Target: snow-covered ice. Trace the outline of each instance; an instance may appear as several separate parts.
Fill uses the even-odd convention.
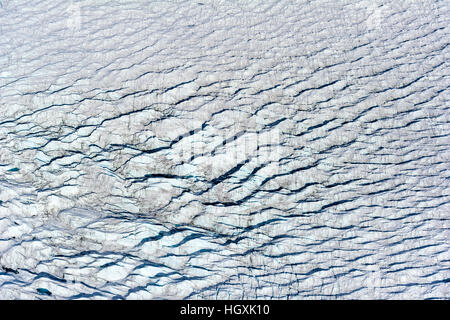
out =
[[[448,1],[416,0],[386,1],[382,0],[158,1],[48,1],[4,0],[0,6],[0,299],[353,299],[450,299],[449,210],[449,37],[450,13]]]

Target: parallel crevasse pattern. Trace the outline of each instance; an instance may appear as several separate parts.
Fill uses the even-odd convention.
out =
[[[202,1],[84,1],[1,1],[0,16],[0,298],[197,299],[448,298],[450,293],[449,276],[449,79],[449,14],[448,1]]]

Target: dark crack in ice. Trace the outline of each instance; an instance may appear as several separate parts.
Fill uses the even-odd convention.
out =
[[[446,299],[450,298],[449,211],[449,35],[450,13],[447,1],[224,1],[85,1],[1,1],[0,19],[0,298],[11,299],[384,299],[395,298]]]

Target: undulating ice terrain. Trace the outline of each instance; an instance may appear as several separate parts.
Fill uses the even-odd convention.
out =
[[[390,299],[450,299],[450,218],[449,35],[450,15],[449,1],[415,0],[391,1],[372,0],[248,1],[199,0],[195,1],[53,1],[2,0],[0,7],[0,299],[8,299]]]

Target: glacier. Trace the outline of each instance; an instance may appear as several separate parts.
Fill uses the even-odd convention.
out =
[[[450,299],[449,80],[449,1],[307,0],[232,1],[212,0],[185,1],[117,0],[43,1],[3,0],[0,6],[0,299]]]

